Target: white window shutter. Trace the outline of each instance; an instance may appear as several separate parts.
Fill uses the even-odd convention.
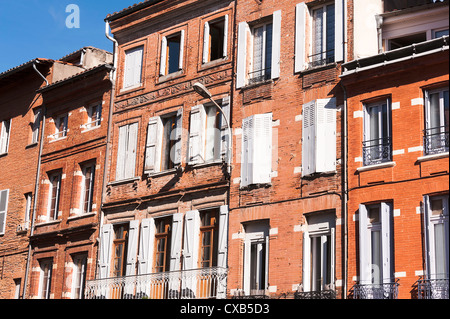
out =
[[[217,266],[220,267],[227,268],[227,264],[228,242],[228,225],[229,209],[227,205],[225,205],[220,207],[219,225],[218,242],[218,257]]]
[[[138,242],[139,228],[139,222],[138,220],[134,220],[129,222],[128,244],[127,255],[126,272],[126,276],[136,275],[136,262]]]
[[[335,62],[339,62],[344,60],[344,23],[345,11],[344,7],[345,1],[343,0],[335,0]]]
[[[158,161],[157,160],[157,148],[159,136],[158,135],[158,127],[159,117],[154,117],[149,120],[147,135],[146,153],[145,164],[145,171],[149,173],[153,173],[158,171],[156,166]]]
[[[231,121],[230,114],[231,107],[230,102],[230,98],[229,96],[222,98],[222,103],[221,107],[223,111],[221,123],[221,154],[226,161],[227,162],[229,162],[229,158],[231,157],[231,154],[228,154],[229,148],[230,139],[229,132],[227,125],[227,121],[224,119],[225,115],[229,123]]]
[[[271,182],[272,158],[272,113],[268,113],[266,114],[258,114],[254,116],[253,143],[253,173],[252,184],[266,184]]]
[[[133,51],[128,51],[127,53],[126,51],[125,64],[125,70],[124,77],[123,88],[127,88],[132,86],[133,85],[134,73],[135,55]]]
[[[121,180],[125,178],[125,170],[126,154],[127,150],[128,134],[128,127],[129,126],[126,125],[119,127],[119,132],[118,151],[117,155],[116,176],[116,180]]]
[[[314,173],[316,171],[315,162],[316,135],[316,101],[312,101],[303,105],[302,136],[302,176],[307,176]]]
[[[126,152],[125,176],[125,178],[130,178],[135,177],[136,169],[136,155],[137,149],[138,127],[138,123],[134,123],[129,125],[128,130],[128,142]]]
[[[183,213],[177,213],[173,215],[172,226],[171,246],[170,255],[170,271],[180,271],[181,246],[182,248],[182,236],[183,228],[182,230],[183,218]]]
[[[143,54],[143,48],[136,49],[134,63],[133,82],[133,86],[139,85],[142,81],[142,74]]]
[[[204,161],[204,139],[205,131],[204,133],[205,123],[205,111],[203,105],[199,105],[192,107],[191,112],[190,125],[189,148],[189,158],[188,160],[191,165],[205,162]]]
[[[303,288],[305,292],[309,292],[311,289],[311,275],[310,277],[311,271],[311,242],[310,238],[309,233],[308,231],[304,231],[303,234]]]
[[[205,63],[209,62],[210,41],[210,29],[209,22],[205,22],[204,26],[203,45],[203,63]]]
[[[331,235],[331,243],[328,243],[331,245],[330,250],[331,250],[330,271],[330,276],[331,280],[330,281],[333,286],[334,286],[335,282],[335,269],[336,257],[335,253],[336,253],[335,247],[336,237],[335,233],[335,229],[334,227],[330,229]]]
[[[163,37],[161,43],[161,51],[160,70],[160,75],[162,76],[166,75],[166,71],[167,55],[167,38],[165,37]]]
[[[295,73],[300,72],[306,70],[306,24],[307,8],[306,4],[303,2],[296,5],[296,19],[295,30],[296,28],[295,35]]]
[[[229,30],[228,32],[229,20],[229,15],[225,15],[224,19],[224,31],[223,48],[223,58],[226,58],[228,55],[228,38]]]
[[[243,283],[244,291],[245,295],[250,295],[250,287],[251,277],[250,279],[251,271],[251,242],[249,239],[245,239],[244,244],[244,255],[243,276],[244,278]]]
[[[151,273],[151,268],[153,264],[154,245],[155,239],[155,223],[153,217],[148,219],[143,219],[141,222],[139,242],[138,267],[138,275],[148,274]]]
[[[8,207],[9,190],[3,190],[1,191],[0,192],[0,233],[1,235],[5,234],[6,224],[7,213]]]
[[[370,254],[371,253],[370,240],[370,234],[368,228],[368,214],[366,206],[360,203],[359,208],[359,241],[360,245],[359,249],[360,259],[360,284],[368,284],[372,283],[371,272],[372,270]]]
[[[176,118],[176,129],[171,133],[175,135],[170,138],[176,141],[174,147],[174,157],[173,161],[174,165],[181,165],[182,161],[182,140],[183,124],[183,108],[182,108],[178,110]]]
[[[392,253],[391,240],[391,233],[392,229],[391,225],[392,219],[392,204],[383,202],[381,204],[381,213],[382,235],[382,257],[383,263],[382,261],[383,271],[383,283],[392,283],[393,278],[392,277],[393,273],[391,253]]]
[[[434,255],[431,249],[434,243],[433,240],[434,236],[432,236],[433,228],[430,220],[431,214],[431,208],[430,197],[425,194],[423,204],[424,231],[425,245],[425,265],[427,278],[431,278],[432,273],[433,273],[431,265],[434,264]],[[430,260],[433,259],[433,262]]]
[[[184,66],[184,55],[185,37],[185,30],[181,30],[180,43],[179,61],[179,70],[183,70]]]
[[[282,22],[281,24],[282,19],[281,10],[273,12],[273,26],[272,49],[272,54],[271,77],[272,79],[276,79],[280,77],[281,52],[281,30]]]
[[[99,275],[100,279],[104,279],[109,278],[110,272],[111,253],[112,249],[113,237],[113,225],[109,224],[104,224],[101,229],[101,234],[99,252]]]
[[[336,170],[336,98],[330,98],[328,99],[320,99],[316,100],[316,152],[315,156],[316,162],[316,172],[331,172]]]
[[[242,138],[241,171],[241,188],[252,184],[253,182],[253,132],[254,116],[250,116],[250,117],[243,119],[243,123],[242,127],[243,131]]]
[[[247,69],[247,38],[248,24],[245,22],[240,22],[238,28],[238,38],[237,61],[237,67],[236,86],[238,89],[245,86],[246,77]]]
[[[189,270],[198,268],[199,237],[200,233],[200,216],[199,211],[195,210],[191,211],[185,213],[184,236],[183,255],[184,259],[183,264],[183,270]]]

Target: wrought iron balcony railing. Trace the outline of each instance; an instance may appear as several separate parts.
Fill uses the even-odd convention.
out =
[[[268,296],[268,291],[263,289],[263,290],[252,289],[249,294],[247,294],[243,291],[245,290],[239,290],[235,291],[232,297],[232,299],[270,299],[269,294]]]
[[[86,299],[226,299],[227,269],[220,267],[207,268],[190,270],[174,271],[141,275],[102,279],[89,281],[86,283],[85,294]]]
[[[431,155],[449,152],[449,128],[444,126],[433,128],[424,130],[424,151],[425,155]]]
[[[398,299],[398,285],[399,287],[398,280],[392,283],[376,284],[357,284],[352,287],[351,291],[354,299]]]
[[[388,162],[392,160],[392,152],[391,137],[382,138],[365,141],[363,143],[363,162],[364,166],[371,165],[379,164],[384,162]]]
[[[249,84],[254,84],[258,83],[263,82],[270,79],[271,77],[271,68],[267,68],[265,69],[259,70],[251,72],[248,73]]]
[[[421,276],[417,282],[418,299],[449,299],[449,278],[441,279],[425,279]]]
[[[324,290],[320,291],[314,291],[306,292],[298,291],[294,293],[294,298],[297,299],[336,299],[336,291],[334,290]]]
[[[334,49],[310,55],[309,57],[309,61],[308,65],[310,69],[319,67],[327,65],[335,62],[335,58]]]

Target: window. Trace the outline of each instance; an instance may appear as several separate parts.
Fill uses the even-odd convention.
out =
[[[47,220],[57,220],[58,218],[59,206],[60,202],[61,184],[61,180],[62,176],[61,173],[56,173],[49,176],[50,183],[49,192],[49,199],[47,215]]]
[[[449,34],[449,29],[447,28],[448,29],[438,30],[433,30],[433,38],[439,38],[444,36],[448,36]]]
[[[118,148],[117,161],[116,176],[116,180],[122,180],[135,177],[136,171],[135,173],[137,143],[138,131],[138,123],[133,123],[119,127],[119,137]]]
[[[329,4],[312,10],[312,52],[310,58],[310,67],[316,67],[335,62],[335,4]]]
[[[25,229],[28,229],[31,218],[32,202],[32,193],[28,193],[26,194],[25,195],[25,200],[26,204],[25,209],[24,221]]]
[[[20,299],[21,282],[21,281],[20,277],[19,279],[14,279],[15,290],[14,291],[14,299]]]
[[[178,72],[183,69],[184,42],[184,30],[180,30],[182,31],[176,33],[169,36],[164,36],[162,40],[161,53],[160,71],[160,75],[163,76]]]
[[[86,127],[87,129],[96,127],[100,126],[101,122],[102,112],[102,105],[101,103],[90,106],[87,110],[88,112],[88,121],[85,125],[85,129]]]
[[[52,137],[55,139],[59,139],[67,136],[68,128],[68,115],[66,114],[61,116],[60,116],[55,119],[55,132]]]
[[[221,112],[214,104],[209,103],[202,105],[194,106],[191,110],[189,148],[189,164],[194,164],[217,161],[226,156],[227,152],[228,132],[226,123]],[[230,106],[229,101],[229,97],[226,97],[217,102],[220,106],[229,119]]]
[[[10,135],[11,125],[11,120],[5,120],[1,122],[0,123],[0,154],[6,154],[8,151]]]
[[[81,195],[80,205],[82,209],[82,213],[87,213],[92,212],[93,206],[93,199],[95,180],[95,163],[91,163],[83,166],[82,169]]]
[[[241,164],[241,187],[245,187],[254,184],[267,184],[271,182],[272,164],[272,113],[268,113],[266,114],[259,114],[248,117],[243,120],[243,130]]]
[[[427,91],[425,93],[425,117],[426,119],[424,137],[424,149],[425,155],[437,154],[450,151],[449,150],[449,92],[448,87],[443,89]]]
[[[238,46],[237,69],[237,89],[249,84],[258,83],[270,79],[277,79],[280,75],[281,20],[281,11],[276,11],[270,18],[261,23],[256,23],[250,26],[247,22],[240,22],[238,30]]]
[[[1,190],[0,193],[0,235],[4,235],[5,234],[6,222],[8,208],[8,204],[9,190]]]
[[[166,171],[172,169],[181,164],[181,146],[183,109],[179,109],[177,113],[173,113],[158,117],[154,117],[149,120],[147,138],[145,168],[145,172],[149,174]]]
[[[388,50],[393,50],[397,49],[414,44],[415,43],[419,43],[423,42],[427,40],[427,36],[425,31],[422,33],[414,34],[402,36],[397,38],[389,39],[388,42]]]
[[[218,226],[219,219],[218,218],[218,210],[208,210],[201,213],[200,240],[200,260],[199,264],[200,268],[206,268],[213,267],[217,265],[217,258]]]
[[[170,261],[171,234],[172,217],[168,217],[164,218],[160,218],[155,221],[156,228],[155,241],[155,257],[154,272],[159,273],[169,271]]]
[[[38,110],[34,110],[34,120],[32,124],[32,135],[31,144],[39,143],[38,142],[39,136],[39,132],[41,121],[42,116],[41,114],[42,110],[40,109],[36,109]]]
[[[424,231],[425,235],[426,255],[426,269],[427,279],[433,280],[440,279],[444,279],[448,280],[449,276],[449,199],[448,195],[442,196],[430,196],[426,195],[424,198],[424,223],[425,227]]]
[[[383,162],[387,162],[392,160],[391,122],[391,109],[390,102],[389,99],[365,105],[364,111],[364,131],[363,154],[363,165],[370,165],[379,164]]]
[[[124,78],[123,89],[130,89],[141,86],[142,81],[142,75],[143,55],[144,47],[138,47],[129,50],[125,52],[125,67]]]
[[[72,299],[84,299],[84,292],[86,277],[87,255],[82,255],[74,256],[73,259],[72,282]]]
[[[360,233],[359,237],[360,247],[360,280],[361,284],[373,285],[373,287],[378,287],[383,284],[389,284],[393,283],[393,268],[392,263],[393,259],[392,226],[392,203],[384,203],[369,205],[360,205],[359,212]]]
[[[38,298],[43,299],[50,299],[51,290],[52,268],[52,260],[44,260],[40,262],[40,267],[39,288],[39,293]]]
[[[127,244],[128,228],[128,224],[123,224],[121,225],[115,225],[114,228],[113,253],[113,262],[112,277],[121,277],[125,275],[126,267],[127,255]]]
[[[317,99],[303,105],[302,136],[302,175],[307,176],[315,173],[332,172],[336,170],[336,98],[330,98],[328,99]]]
[[[227,49],[228,27],[228,14],[224,17],[216,20],[205,22],[204,27],[204,33],[203,56],[203,63],[206,63],[227,57]]]

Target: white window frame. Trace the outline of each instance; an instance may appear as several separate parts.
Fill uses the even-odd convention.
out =
[[[102,121],[102,103],[98,103],[93,105],[92,105],[87,108],[88,122],[83,126],[87,129],[95,128],[100,126]]]
[[[5,120],[1,122],[0,123],[0,155],[5,154],[7,154],[9,149],[9,143],[10,139],[11,129],[12,120],[11,119],[9,120]]]
[[[319,6],[315,6],[310,9],[310,19],[311,23],[310,36],[311,42],[309,62],[312,66],[312,67],[316,67],[325,65],[329,64],[327,61],[327,37],[328,33],[327,26],[327,7],[331,5],[335,6],[334,10],[336,14],[336,6],[338,3],[331,2]],[[322,9],[322,29],[321,33],[322,39],[322,52],[315,52],[314,48],[316,39],[314,33],[314,24],[315,26],[314,12],[321,9]],[[329,63],[334,63],[336,60],[336,51],[335,53],[336,47],[336,15],[335,13],[334,32],[334,38],[335,44],[333,50],[334,54],[333,55],[333,61]],[[313,64],[315,60],[313,56],[321,54],[320,55],[319,61],[324,61],[326,62],[319,65],[315,66]]]
[[[449,87],[442,88],[430,90],[426,90],[425,93],[425,137],[426,139],[429,131],[432,134],[445,134],[447,128],[448,133],[448,127],[449,123],[445,123],[445,105],[444,92],[447,92],[447,96],[449,93]],[[430,95],[439,94],[439,127],[431,127],[431,110]],[[443,139],[439,145],[435,145],[439,152],[448,152],[449,150],[446,146]],[[424,146],[424,156],[428,150]],[[432,144],[431,149],[433,152],[435,149]]]
[[[39,271],[39,287],[38,298],[41,299],[50,299],[51,293],[51,285],[53,261],[51,260],[43,260],[39,262],[40,266]],[[48,267],[48,273],[47,277],[45,282],[45,279],[46,271],[46,267]]]
[[[125,62],[124,69],[123,86],[122,90],[128,90],[142,86],[143,75],[144,46],[139,46],[125,51]]]
[[[49,176],[49,191],[48,198],[47,217],[47,221],[56,220],[58,219],[60,205],[61,193],[62,174],[63,173],[59,172],[58,173],[54,173]],[[56,187],[57,187],[56,192],[56,198],[54,210],[54,214],[52,217],[51,214],[52,206],[53,184],[54,179],[58,179]]]
[[[204,23],[203,46],[203,52],[202,63],[204,64],[227,58],[228,52],[228,33],[229,17],[230,16],[226,15],[213,20]],[[211,55],[210,50],[211,42],[210,25],[223,21],[224,24],[223,47],[222,57],[215,60],[211,60]]]
[[[2,202],[2,197],[3,199],[4,207],[0,207],[0,235],[4,235],[5,234],[7,215],[8,209],[9,193],[9,189],[5,189],[7,190],[1,190],[0,193],[0,205]]]
[[[72,290],[71,299],[84,299],[84,293],[86,277],[87,258],[87,254],[78,255],[73,257],[72,280],[72,285],[71,292]],[[77,296],[76,291],[78,287],[79,293]]]
[[[63,138],[67,137],[68,129],[68,120],[69,114],[59,115],[54,121],[55,127],[55,132],[53,135],[49,136],[55,140],[63,139]],[[60,132],[59,126],[60,128],[61,122],[61,121],[65,121],[62,124],[63,124],[63,128]]]
[[[80,211],[83,213],[89,213],[93,211],[94,199],[94,195],[96,171],[96,164],[94,163],[88,163],[90,164],[83,165],[82,168],[81,192],[80,201]],[[91,176],[89,182],[89,192],[88,197],[89,195],[88,211],[85,211],[86,193],[86,172],[88,168],[91,168]]]

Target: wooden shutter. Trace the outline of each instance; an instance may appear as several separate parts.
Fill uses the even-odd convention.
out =
[[[423,205],[424,231],[425,247],[425,254],[424,252],[425,260],[426,272],[427,278],[431,278],[432,272],[431,265],[434,264],[434,256],[431,249],[434,243],[433,240],[434,236],[431,236],[433,229],[430,219],[431,215],[431,208],[430,197],[427,195],[424,196]],[[433,259],[433,263],[430,260]]]
[[[281,50],[281,10],[273,12],[273,26],[272,49],[272,55],[271,76],[272,79],[276,79],[280,77]]]
[[[153,217],[148,219],[143,219],[141,222],[139,242],[138,267],[138,274],[141,275],[150,273],[153,262],[154,245],[155,237],[155,223]]]
[[[240,22],[238,28],[238,36],[237,67],[236,86],[238,89],[245,86],[247,67],[247,38],[248,24],[245,22]]]
[[[5,234],[6,222],[8,206],[8,204],[9,190],[4,190],[0,191],[0,234]]]
[[[167,54],[167,38],[165,37],[163,37],[161,41],[161,49],[160,68],[160,75],[162,76],[166,75]]]
[[[138,123],[133,123],[128,126],[128,140],[126,152],[125,174],[125,178],[130,178],[135,177],[136,167],[135,169],[136,163],[137,140],[138,136]]]
[[[99,252],[99,275],[100,279],[105,279],[109,277],[110,273],[110,268],[111,254],[113,239],[113,225],[109,224],[104,224],[101,229],[101,234]]]
[[[205,63],[209,62],[210,58],[209,56],[210,48],[210,29],[209,22],[205,22],[204,26],[203,43],[203,63]]]
[[[125,62],[125,66],[124,81],[123,88],[127,88],[132,86],[133,84],[134,74],[135,53],[131,50],[127,52],[126,53]]]
[[[204,142],[203,143],[204,138],[205,116],[205,111],[203,105],[198,105],[191,108],[190,125],[189,148],[189,164],[194,165],[192,164],[202,163],[204,160],[204,152],[203,148]]]
[[[228,241],[228,224],[229,210],[227,205],[225,205],[220,207],[219,225],[218,240],[218,251],[217,266],[220,267],[227,268]]]
[[[316,130],[315,128],[316,118],[316,105],[315,101],[312,101],[303,105],[303,119],[302,123],[303,127],[302,132],[302,176],[307,176],[315,172],[315,156],[316,138],[315,134]]]
[[[251,277],[250,279],[251,271],[251,240],[249,239],[245,239],[244,244],[244,255],[243,276],[243,284],[245,296],[250,294],[250,287]]]
[[[185,37],[185,30],[181,30],[180,40],[180,44],[179,61],[179,70],[183,70],[184,66],[183,67],[184,61],[184,55]]]
[[[176,120],[176,129],[171,133],[175,135],[170,138],[176,141],[174,147],[174,157],[173,161],[174,165],[181,165],[182,161],[182,147],[183,117],[183,108],[182,108],[177,111]]]
[[[128,136],[128,127],[129,126],[126,125],[119,127],[119,135],[118,148],[117,159],[116,176],[116,180],[121,180],[125,178],[125,167],[126,155]]]
[[[316,128],[315,132],[316,136],[315,158],[316,162],[316,172],[331,172],[336,170],[336,98],[330,98],[328,99],[320,99],[316,100]]]
[[[360,269],[360,284],[369,284],[372,282],[371,273],[371,260],[370,255],[371,251],[370,242],[370,234],[368,228],[368,224],[369,222],[367,209],[365,205],[361,204],[359,206],[359,241],[360,245],[359,249]]]
[[[227,136],[229,135],[229,131],[228,129],[226,120],[224,119],[225,115],[229,123],[231,123],[230,113],[231,107],[230,102],[230,98],[229,96],[222,98],[222,103],[221,107],[223,111],[221,123],[221,153],[222,157],[227,161],[225,162],[229,162],[231,158],[231,154],[228,154],[230,142],[232,142],[229,140],[233,137]]]
[[[306,18],[308,10],[306,4],[303,2],[296,5],[296,9],[295,40],[295,72],[300,72],[306,70],[306,27]]]
[[[158,147],[159,133],[159,121],[160,121],[159,117],[154,117],[149,120],[147,135],[146,153],[145,164],[145,172],[152,173],[160,171],[157,166],[158,161],[157,159],[158,151],[157,145]]]
[[[382,202],[381,205],[382,242],[382,256],[383,278],[383,283],[392,283],[393,278],[392,277],[393,273],[392,260],[391,234],[392,230],[391,224],[392,220],[392,204]]]
[[[198,265],[199,240],[200,228],[200,216],[199,211],[196,210],[192,211],[186,212],[185,216],[184,233],[184,238],[183,255],[184,259],[183,264],[183,270],[187,270],[199,268]]]
[[[137,220],[132,220],[134,221],[130,221],[129,226],[128,241],[127,245],[128,245],[127,253],[126,276],[136,275],[136,262],[138,242],[139,228],[139,221]]]
[[[229,19],[229,15],[225,15],[224,19],[224,31],[223,48],[223,58],[226,58],[228,55],[228,33]]]
[[[272,113],[268,113],[266,114],[259,114],[254,116],[253,143],[253,151],[251,155],[253,164],[253,173],[252,184],[265,184],[271,182],[272,156]]]
[[[339,62],[344,60],[344,23],[345,11],[344,7],[345,1],[343,0],[335,0],[335,62]]]
[[[171,248],[170,255],[170,271],[176,271],[180,270],[180,262],[182,242],[182,232],[183,214],[178,213],[173,215],[172,226]]]
[[[304,231],[303,234],[303,288],[305,292],[309,292],[311,289],[311,275],[310,277],[311,269],[310,267],[311,263],[311,242],[310,238],[309,233],[308,231]]]
[[[142,78],[142,71],[143,53],[143,49],[142,47],[137,49],[136,50],[134,54],[135,55],[133,67],[134,68],[133,77],[133,86],[139,85],[141,82]]]
[[[243,126],[242,124],[243,130],[242,145],[241,164],[241,187],[247,186],[253,183],[253,132],[254,116],[250,116],[250,117],[243,119]]]

